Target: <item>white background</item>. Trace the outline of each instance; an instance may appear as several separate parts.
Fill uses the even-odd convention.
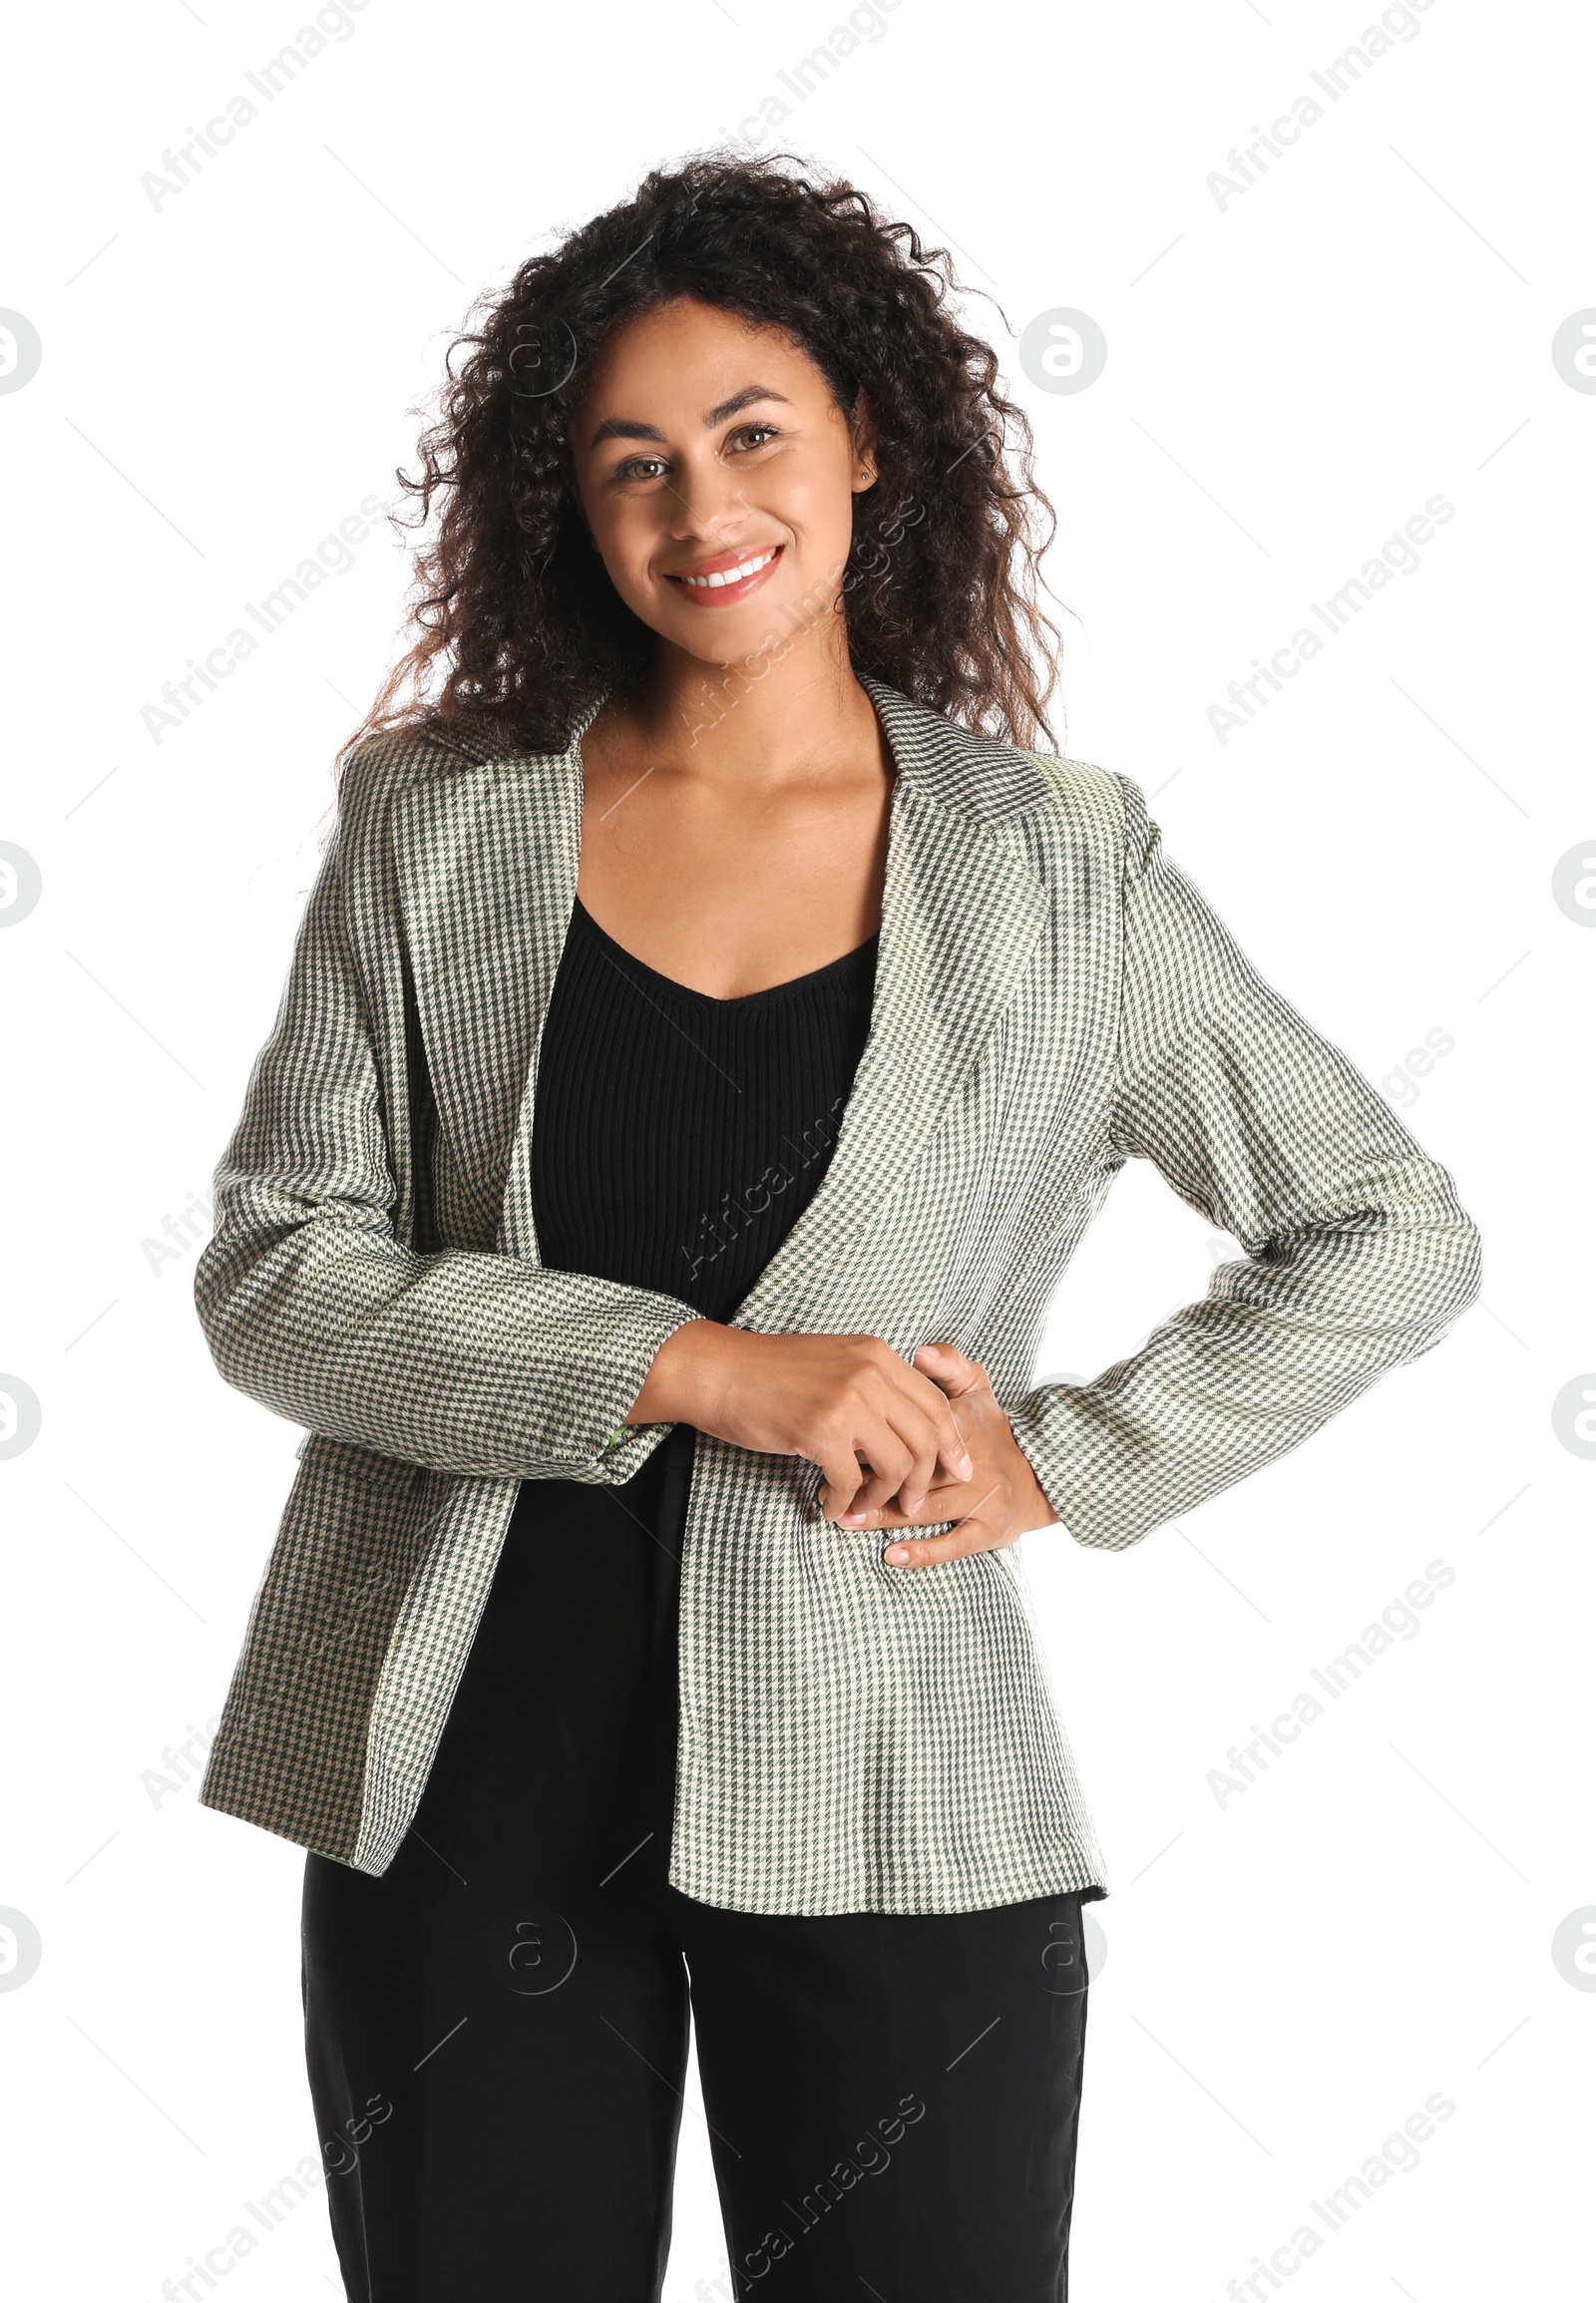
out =
[[[852,178],[954,259],[1036,438],[1060,533],[1046,565],[1064,634],[1059,748],[1137,778],[1180,859],[1259,967],[1396,1103],[1484,1233],[1484,1296],[1439,1348],[1389,1377],[1304,1447],[1122,1556],[1038,1534],[1026,1544],[1058,1693],[1111,1870],[1088,2042],[1071,2290],[1080,2303],[1216,2303],[1438,2090],[1455,2111],[1285,2287],[1317,2303],[1450,2303],[1584,2288],[1593,1997],[1557,1971],[1553,1930],[1596,1898],[1588,1809],[1591,1463],[1558,1437],[1553,1400],[1596,1362],[1588,1287],[1592,933],[1552,899],[1557,861],[1596,835],[1589,732],[1591,442],[1596,402],[1554,369],[1553,332],[1596,299],[1590,240],[1590,23],[1572,8],[1434,0],[1335,104],[1310,80],[1380,18],[1345,0],[1243,0],[1044,12],[903,0],[806,101],[779,80],[847,18],[840,8],[734,0],[558,12],[376,0],[185,190],[153,206],[140,179],[301,27],[290,0],[32,10],[17,26],[4,174],[13,228],[0,299],[39,329],[43,364],[0,408],[12,519],[3,838],[38,861],[43,897],[0,941],[10,1110],[0,1367],[39,1396],[41,1436],[0,1466],[4,1513],[7,1788],[0,1899],[40,1931],[38,1973],[1,1997],[12,2292],[150,2303],[317,2146],[298,2037],[298,1850],[152,1784],[219,1708],[300,1436],[219,1382],[193,1314],[193,1242],[153,1268],[150,1242],[207,1188],[275,1003],[331,795],[330,762],[392,657],[406,570],[385,529],[159,744],[140,714],[411,456],[420,401],[473,297],[640,176],[789,102],[777,144]],[[1143,1166],[1123,1175],[1057,1301],[1039,1372],[1090,1376],[1203,1287],[1221,1243]],[[1420,558],[1224,744],[1207,712],[1439,492],[1456,508]],[[1436,1559],[1455,1580],[1267,1773],[1221,1805],[1207,1778]],[[319,2188],[218,2280],[241,2303],[297,2303],[338,2289]],[[703,2125],[685,2115],[668,2303],[727,2295]],[[1087,311],[1107,334],[1106,371],[1083,393],[1038,390],[1016,359],[1025,323],[1057,306]],[[1223,208],[1205,180],[1306,91],[1326,116]],[[1407,1058],[1435,1030],[1455,1044],[1420,1075]]]

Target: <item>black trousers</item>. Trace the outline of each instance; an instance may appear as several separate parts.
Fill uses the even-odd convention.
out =
[[[693,1433],[678,1426],[625,1488],[539,1481],[523,1487],[481,1626],[413,1829],[380,1879],[308,1856],[303,1901],[303,1986],[308,2064],[337,2250],[351,2303],[655,2303],[664,2277],[690,2011],[735,2297],[801,2303],[1064,2303],[1087,1991],[1076,1892],[961,1915],[767,1916],[703,1906],[665,1883],[674,1767],[677,1572]]]

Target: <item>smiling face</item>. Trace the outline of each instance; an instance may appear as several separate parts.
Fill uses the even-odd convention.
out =
[[[753,655],[800,629],[821,629],[837,600],[852,539],[853,496],[875,480],[867,425],[851,426],[820,369],[793,337],[685,296],[630,321],[602,348],[578,408],[571,434],[581,506],[616,592],[645,624],[688,655],[721,665]]]

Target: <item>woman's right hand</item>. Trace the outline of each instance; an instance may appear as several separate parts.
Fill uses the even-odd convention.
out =
[[[820,1465],[828,1488],[827,1515],[874,1509],[897,1497],[904,1511],[918,1511],[941,1463],[949,1480],[971,1479],[973,1467],[946,1391],[895,1353],[881,1339],[867,1335],[759,1334],[697,1319],[674,1331],[656,1354],[625,1423],[682,1422],[750,1451],[797,1455]]]

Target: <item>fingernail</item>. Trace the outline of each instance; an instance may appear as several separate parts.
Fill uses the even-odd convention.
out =
[[[963,1454],[960,1460],[960,1476],[968,1480],[974,1476],[974,1465],[972,1457],[967,1449]]]
[[[889,1548],[885,1555],[888,1562],[897,1565],[905,1565],[909,1562],[910,1554],[906,1546],[896,1545]]]
[[[849,1526],[857,1526],[863,1524],[867,1515],[863,1512],[855,1511],[839,1515],[838,1524]]]

